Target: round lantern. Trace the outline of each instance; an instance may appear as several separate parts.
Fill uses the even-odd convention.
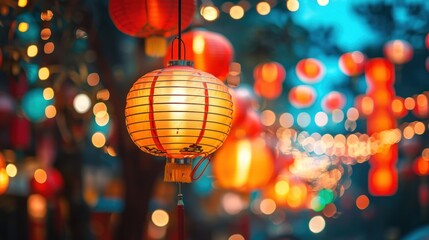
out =
[[[358,51],[353,51],[355,52],[344,53],[339,59],[339,66],[341,71],[348,76],[356,76],[360,74],[364,71],[365,65],[365,61],[366,59],[364,54]]]
[[[330,112],[331,112],[336,109],[342,109],[346,103],[346,99],[345,95],[341,93],[336,91],[332,91],[325,96],[322,101],[322,107],[325,111]]]
[[[250,191],[261,187],[268,183],[274,171],[274,159],[272,151],[268,147],[263,139],[259,138],[243,139],[237,140],[230,138],[225,143],[223,147],[217,151],[213,160],[213,173],[219,186],[226,189],[232,189],[242,191]]]
[[[274,82],[270,82],[268,83],[260,80],[256,80],[254,84],[254,88],[255,94],[262,97],[270,100],[275,99],[279,97],[283,91],[283,88],[281,83]]]
[[[222,35],[218,33],[202,30],[193,30],[183,34],[182,39],[186,48],[186,59],[190,60],[194,62],[195,68],[211,74],[224,82],[229,72],[229,67],[233,58],[233,47],[229,40]],[[170,53],[173,47],[177,48],[176,44],[171,43],[168,49],[168,51],[165,57],[165,63],[172,59],[178,59],[178,53],[174,51],[172,55]]]
[[[406,41],[402,40],[393,40],[388,42],[387,42],[384,47],[384,53],[387,58],[391,61],[396,64],[403,64],[409,61],[410,61],[413,56],[413,49],[411,45]]]
[[[177,33],[178,29],[178,0],[109,0],[109,14],[116,27],[122,32],[134,37],[147,37],[153,35],[159,35],[167,37]],[[181,17],[182,23],[181,28],[184,29],[189,26],[193,18],[196,6],[195,0],[182,0]]]
[[[192,158],[209,155],[222,145],[230,130],[232,121],[232,101],[231,96],[226,85],[212,75],[193,68],[190,61],[171,61],[171,65],[163,69],[152,71],[139,78],[128,92],[125,113],[127,130],[134,143],[143,151],[156,156],[167,156],[167,162],[164,179],[166,181],[191,182]]]
[[[289,93],[289,100],[292,105],[297,108],[303,108],[310,107],[314,102],[316,98],[316,92],[311,86],[301,85],[292,88]]]
[[[296,68],[296,73],[299,79],[307,83],[314,83],[320,81],[323,77],[325,72],[325,68],[321,62],[319,60],[311,58],[307,58],[302,60],[297,63]]]
[[[61,173],[57,170],[53,168],[52,168],[44,170],[40,169],[36,170],[37,171],[35,172],[40,171],[43,173],[39,174],[44,176],[38,177],[37,174],[32,178],[30,184],[31,184],[31,188],[33,193],[41,194],[47,198],[51,198],[55,196],[56,194],[62,190],[64,184],[63,179]]]
[[[253,74],[255,81],[260,81],[268,83],[279,83],[283,82],[286,76],[286,72],[283,66],[280,64],[276,62],[269,62],[267,63],[263,63],[256,66],[253,72]]]

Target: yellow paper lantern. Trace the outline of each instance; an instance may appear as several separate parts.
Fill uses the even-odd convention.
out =
[[[201,156],[207,156],[212,153],[222,145],[230,130],[232,119],[232,99],[227,87],[224,83],[210,74],[193,68],[190,61],[175,60],[170,62],[168,67],[147,73],[136,81],[128,93],[125,112],[127,129],[134,143],[143,151],[156,156],[163,156],[167,158],[164,180],[178,182],[192,182],[192,159]]]

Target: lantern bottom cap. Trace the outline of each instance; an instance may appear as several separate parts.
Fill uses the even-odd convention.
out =
[[[191,175],[192,173],[192,164],[182,164],[167,162],[165,166],[164,177],[164,181],[167,182],[174,182],[191,183],[192,181]]]

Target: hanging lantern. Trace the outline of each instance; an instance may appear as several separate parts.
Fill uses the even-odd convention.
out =
[[[282,83],[284,80],[286,76],[286,72],[283,66],[280,64],[276,62],[267,62],[269,63],[264,63],[257,65],[254,69],[253,74],[255,81],[261,81],[267,83]]]
[[[387,58],[391,61],[396,64],[403,64],[410,61],[412,59],[413,55],[413,49],[411,45],[406,41],[402,40],[394,40],[386,43],[384,47],[384,53]]]
[[[164,181],[191,182],[192,159],[201,156],[207,156],[220,147],[230,131],[232,120],[232,101],[231,96],[226,85],[212,75],[191,67],[191,62],[187,61],[176,60],[170,62],[170,66],[146,74],[138,79],[128,93],[125,113],[126,119],[126,125],[131,138],[141,150],[156,156],[165,156],[168,160],[165,171]]]
[[[145,48],[147,56],[157,57],[164,56],[166,52],[166,45],[167,45],[165,37],[169,37],[178,32],[178,0],[109,0],[109,14],[116,27],[122,32],[128,35],[135,37],[147,38],[145,44]],[[193,18],[196,8],[196,4],[195,0],[183,0],[181,11],[182,16],[181,29],[186,29],[190,24]]]
[[[238,140],[232,138],[227,140],[223,147],[218,151],[217,151],[213,160],[213,173],[218,185],[223,188],[244,191],[250,191],[261,187],[267,184],[273,173],[274,167],[273,153],[268,147],[263,139],[259,138],[246,138]]]
[[[47,198],[52,198],[62,190],[64,184],[63,179],[61,173],[57,170],[53,168],[50,168],[45,170],[39,169],[36,170],[34,175],[30,182],[32,192],[39,194]]]
[[[260,119],[260,117],[256,111],[251,110],[247,110],[244,118],[239,124],[233,125],[230,135],[237,138],[247,138],[256,137],[260,134],[263,127],[262,126]]]
[[[303,108],[310,107],[314,102],[316,98],[316,92],[311,86],[301,85],[292,88],[289,93],[289,100],[292,105],[297,108]]]
[[[260,80],[256,80],[254,84],[254,90],[256,95],[260,96],[269,100],[275,99],[279,97],[283,91],[283,88],[281,83],[273,82],[265,82]]]
[[[302,60],[297,63],[296,68],[296,73],[299,79],[304,82],[309,83],[314,83],[320,81],[323,77],[325,73],[325,68],[321,62],[319,60],[311,58],[307,58]]]
[[[353,51],[355,52],[344,53],[339,59],[339,66],[341,71],[348,76],[356,76],[360,74],[364,71],[365,67],[365,61],[366,59],[364,54],[358,51]]]
[[[331,112],[336,109],[342,109],[346,103],[346,99],[345,95],[341,93],[336,91],[332,91],[325,96],[322,101],[322,107],[325,111],[330,112]]]
[[[413,167],[414,172],[418,175],[421,176],[429,176],[429,159],[422,157],[418,157],[418,158],[414,160]]]
[[[224,82],[229,73],[229,67],[233,59],[233,54],[234,52],[230,41],[222,35],[218,33],[202,30],[193,30],[183,34],[182,39],[187,49],[185,58],[194,62],[195,68],[211,74]],[[169,60],[178,59],[179,55],[175,52],[171,55],[173,44],[171,43],[168,49],[168,51],[163,62],[168,63]]]

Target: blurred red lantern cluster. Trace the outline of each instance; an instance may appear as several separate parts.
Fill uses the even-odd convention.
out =
[[[339,66],[341,71],[348,76],[352,76],[350,77],[356,76],[364,72],[366,58],[364,54],[358,51],[357,51],[345,53],[340,57],[339,62]]]
[[[276,62],[266,62],[268,63],[263,63],[256,66],[253,72],[253,74],[255,81],[254,86],[254,90],[256,94],[263,97],[267,99],[275,99],[281,95],[283,89],[282,84],[286,76],[286,72],[283,66]]]
[[[324,76],[325,72],[325,68],[323,64],[318,60],[313,58],[308,58],[302,60],[297,63],[296,68],[296,73],[299,79],[304,82],[309,83],[314,83],[320,81]]]
[[[313,87],[305,85],[300,85],[295,87],[294,87],[289,91],[289,95],[288,97],[290,102],[294,107],[299,108],[303,108],[310,107],[314,102],[317,96],[315,91]]]
[[[406,41],[402,40],[393,40],[388,42],[387,42],[384,47],[384,53],[387,58],[391,61],[396,64],[403,64],[408,62],[412,59],[413,55],[413,49],[411,45]]]
[[[185,56],[186,60],[193,61],[195,68],[211,74],[224,82],[229,72],[229,67],[233,59],[234,51],[232,45],[228,39],[219,33],[203,30],[194,30],[186,32],[181,36],[185,46]],[[179,58],[177,51],[173,51],[172,47],[177,48],[178,41],[174,41],[169,45],[167,53],[164,59],[165,66],[170,60],[174,60]]]
[[[42,169],[37,169],[34,174],[30,181],[31,191],[34,193],[39,194],[47,198],[52,198],[62,190],[64,184],[63,179],[61,173],[57,170],[53,168],[49,168],[44,170]]]

